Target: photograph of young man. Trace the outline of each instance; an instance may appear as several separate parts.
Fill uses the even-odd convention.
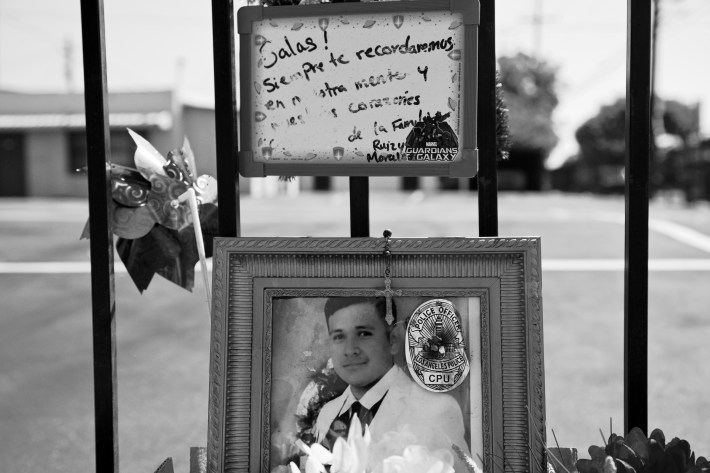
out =
[[[468,453],[469,448],[464,436],[464,424],[461,409],[455,399],[447,394],[430,392],[417,385],[394,361],[393,356],[402,350],[402,336],[385,322],[385,299],[370,297],[332,297],[326,301],[324,309],[328,331],[332,363],[336,374],[349,385],[342,394],[324,405],[317,418],[315,432],[316,440],[331,449],[338,436],[346,436],[351,419],[357,414],[363,425],[369,425],[373,443],[379,442],[388,432],[403,431],[414,436],[416,444],[425,446],[431,450],[450,449],[453,443]]]

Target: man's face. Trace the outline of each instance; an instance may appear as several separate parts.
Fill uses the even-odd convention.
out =
[[[342,308],[333,313],[328,321],[332,359],[336,373],[351,386],[351,390],[358,399],[387,372],[394,365],[392,356],[396,349],[395,345],[390,343],[385,322],[371,303],[359,303]]]

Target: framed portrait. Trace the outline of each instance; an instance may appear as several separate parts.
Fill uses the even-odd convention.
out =
[[[397,437],[433,450],[454,444],[489,471],[546,471],[540,244],[536,238],[218,238],[214,250],[208,446],[208,472],[284,472],[291,461],[299,465],[304,457],[296,442],[328,444],[342,407],[351,396],[366,405],[366,397],[387,381],[383,396],[373,407],[369,420],[374,444],[381,438],[397,445]],[[372,360],[385,360],[374,382],[364,382],[351,368],[347,356],[367,357],[367,366],[380,366]],[[365,322],[350,322],[368,317],[369,310],[387,321],[371,330]],[[378,327],[385,327],[384,338],[378,338]]]
[[[239,171],[244,177],[259,177],[267,175],[426,176],[473,177],[477,170],[476,117],[477,87],[477,32],[479,20],[479,2],[470,0],[428,0],[415,2],[355,2],[273,7],[247,6],[239,9],[234,28],[239,34],[239,56],[240,124]]]

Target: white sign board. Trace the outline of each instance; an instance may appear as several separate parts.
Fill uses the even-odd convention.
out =
[[[343,3],[292,7],[244,7],[239,10],[241,111],[240,173],[246,176],[281,175],[431,175],[474,176],[476,171],[475,115],[476,101],[476,26],[478,22],[478,3],[468,0],[455,9],[452,2]]]

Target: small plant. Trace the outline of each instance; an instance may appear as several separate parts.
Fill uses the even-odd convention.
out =
[[[647,438],[640,428],[634,428],[624,437],[612,433],[605,447],[591,445],[588,450],[592,459],[581,459],[577,461],[576,468],[581,473],[706,473],[710,473],[710,462],[704,457],[695,458],[695,454],[691,450],[689,442],[676,437],[666,444],[665,435],[660,429],[655,429]]]

